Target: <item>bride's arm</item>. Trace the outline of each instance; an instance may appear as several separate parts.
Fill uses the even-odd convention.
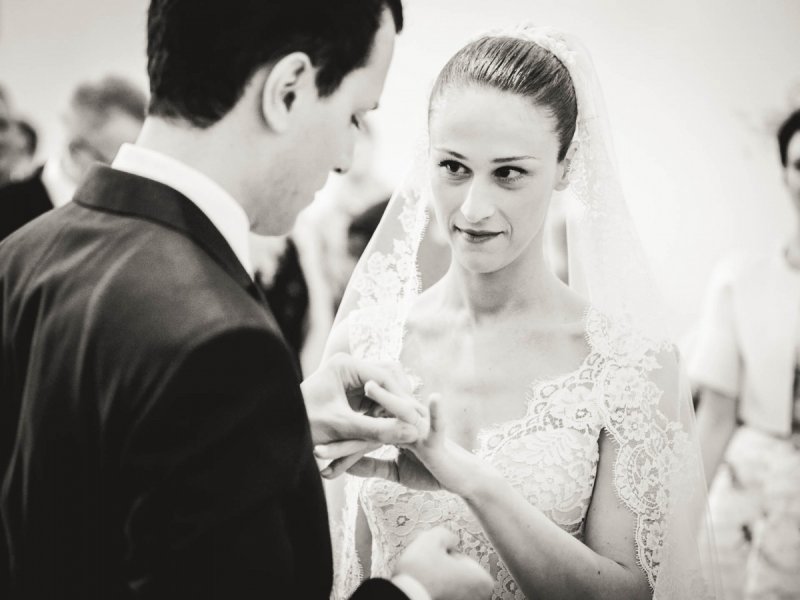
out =
[[[614,466],[618,445],[603,432],[600,437],[600,456],[593,493],[585,524],[585,544],[560,528],[526,499],[494,468],[444,435],[438,404],[435,400],[431,407],[431,436],[413,447],[413,452],[444,488],[463,497],[478,518],[492,543],[525,595],[531,597],[590,599],[625,599],[653,598],[646,575],[637,562],[634,536],[636,517],[617,497],[614,485]],[[397,463],[366,457],[351,468],[350,472],[360,476],[393,479],[414,487],[419,479],[419,464],[404,450]]]
[[[592,498],[585,524],[585,545],[563,530],[532,505],[497,472],[484,464],[474,466],[481,469],[470,477],[461,494],[480,521],[489,538],[525,595],[531,597],[588,599],[593,598],[651,598],[652,594],[645,573],[637,564],[634,536],[636,524],[634,515],[617,497],[614,487],[613,465],[616,459],[617,446],[604,432],[600,439],[600,459]]]

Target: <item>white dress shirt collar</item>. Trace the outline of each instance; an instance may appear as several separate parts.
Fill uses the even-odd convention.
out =
[[[59,158],[51,157],[46,161],[42,171],[41,178],[43,184],[54,207],[58,208],[70,202],[78,186],[68,178],[61,167]]]
[[[252,278],[254,273],[249,246],[249,221],[245,212],[235,199],[218,184],[202,173],[173,158],[156,151],[131,144],[124,144],[113,161],[112,168],[150,179],[171,187],[192,201],[206,216],[223,236],[245,269]]]

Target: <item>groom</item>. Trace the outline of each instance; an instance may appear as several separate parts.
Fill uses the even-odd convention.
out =
[[[349,438],[408,444],[419,436],[415,424],[428,416],[407,394],[402,376],[388,367],[337,356],[303,383],[253,281],[247,239],[249,229],[267,235],[285,233],[331,171],[348,169],[358,121],[377,104],[402,18],[400,0],[152,0],[148,22],[149,115],[137,144],[123,147],[111,168],[95,167],[71,203],[30,223],[0,244],[0,511],[0,596],[4,598],[327,598],[331,587],[331,550],[324,498],[311,446]],[[417,541],[400,560],[395,579],[366,582],[355,595],[360,598],[470,598],[489,594],[488,576],[474,563],[454,553],[452,535],[439,531]],[[387,409],[396,417],[374,420],[351,409],[367,402],[362,386],[371,379],[394,393]]]

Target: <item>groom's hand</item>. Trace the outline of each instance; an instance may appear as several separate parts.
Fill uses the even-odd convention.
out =
[[[406,444],[413,443],[427,435],[429,424],[429,409],[411,396],[411,385],[407,378],[397,366],[361,360],[346,354],[336,354],[303,382],[301,386],[310,423],[312,438],[315,445],[323,445],[341,441],[339,456],[348,454],[349,444],[360,448],[385,444]],[[392,393],[376,393],[376,391],[387,391]]]
[[[430,394],[429,399],[430,433],[427,437],[413,444],[402,447],[396,458],[390,460],[364,456],[347,468],[348,473],[361,477],[377,477],[396,482],[412,489],[425,490],[445,489],[463,497],[468,497],[475,488],[476,483],[483,479],[482,474],[488,474],[487,465],[473,453],[460,446],[446,436],[444,420],[441,415],[441,394]]]
[[[437,527],[419,535],[400,556],[397,562],[395,577],[407,575],[413,578],[424,587],[433,600],[485,600],[491,596],[493,585],[492,578],[479,564],[466,556],[457,552],[457,536],[443,527]]]

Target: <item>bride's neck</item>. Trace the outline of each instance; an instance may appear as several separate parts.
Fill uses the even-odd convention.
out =
[[[445,294],[445,301],[456,309],[465,311],[468,319],[476,323],[507,315],[534,312],[548,313],[557,301],[557,289],[562,285],[546,263],[541,245],[533,241],[532,246],[514,261],[500,270],[489,273],[478,273],[467,270],[454,259],[446,276],[448,283]]]

